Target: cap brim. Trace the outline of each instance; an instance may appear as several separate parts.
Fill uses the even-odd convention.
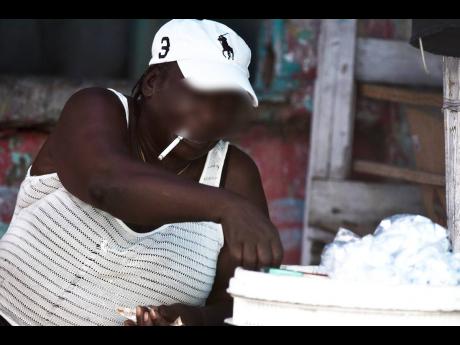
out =
[[[193,87],[202,90],[238,90],[246,91],[250,97],[254,107],[258,107],[258,100],[254,91],[248,79],[246,72],[238,66],[230,64],[211,61],[200,61],[189,59],[183,59],[177,61],[181,71],[188,83]]]

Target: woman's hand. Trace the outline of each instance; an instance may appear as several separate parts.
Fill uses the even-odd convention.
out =
[[[281,263],[283,255],[283,250],[278,231],[268,217],[258,208],[254,204],[243,198],[235,197],[222,212],[221,222],[223,229],[225,241],[229,249],[230,255],[237,266],[242,266],[249,269],[255,269],[265,266],[278,267]]]
[[[174,304],[170,305],[152,306],[147,307],[143,306],[138,306],[136,309],[136,322],[129,320],[124,322],[124,326],[168,326],[172,324],[180,317],[183,325],[192,326],[197,326],[204,325],[204,321],[202,309],[201,307],[190,306],[182,304]]]

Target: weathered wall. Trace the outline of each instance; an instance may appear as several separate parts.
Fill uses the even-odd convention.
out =
[[[260,29],[257,53],[258,59],[255,80],[255,89],[261,102],[257,115],[257,121],[233,138],[233,142],[249,153],[254,159],[260,170],[263,184],[268,201],[271,219],[279,230],[285,251],[284,263],[299,263],[300,255],[305,190],[305,185],[309,148],[310,117],[312,112],[313,87],[316,74],[316,48],[320,20],[314,19],[299,20],[295,19],[271,19],[263,21]]]
[[[17,194],[19,186],[25,176],[27,169],[43,143],[46,139],[47,135],[43,132],[26,130],[22,131],[10,130],[12,131],[0,131],[0,237],[6,230],[14,209]]]
[[[313,88],[316,75],[316,48],[320,20],[272,19],[263,21],[258,34],[257,50],[258,62],[255,68],[255,87],[261,101],[256,120],[246,129],[233,138],[233,142],[248,152],[259,166],[265,191],[268,199],[271,218],[280,231],[285,250],[285,263],[298,263],[300,259],[301,236],[305,194],[305,183],[309,150],[309,127],[312,110]],[[129,93],[132,81],[74,81],[66,79],[39,79],[29,78],[19,79],[2,77],[0,81],[0,127],[0,180],[0,199],[0,220],[5,228],[10,219],[17,186],[46,135],[30,126],[55,122],[66,99],[77,89],[91,85],[110,87]],[[358,96],[353,153],[353,158],[367,158],[379,161],[404,165],[413,157],[408,150],[407,137],[408,130],[398,106],[390,103],[367,100]],[[406,40],[409,30],[408,21],[384,20],[359,20],[359,36]],[[28,131],[4,133],[5,127],[29,127]]]
[[[32,162],[56,121],[65,102],[77,90],[89,86],[110,86],[128,94],[133,82],[109,80],[99,81],[82,81],[57,78],[24,78],[0,77],[0,237],[6,230],[12,215],[18,188],[26,173],[27,169]]]
[[[403,167],[415,167],[413,144],[405,107],[398,103],[377,100],[364,97],[358,92],[357,96],[353,150],[353,159],[366,159]],[[398,40],[408,42],[411,31],[410,20],[392,19],[367,19],[358,21],[358,37]],[[358,174],[353,174],[352,178],[381,181],[383,178],[372,178],[368,175]]]

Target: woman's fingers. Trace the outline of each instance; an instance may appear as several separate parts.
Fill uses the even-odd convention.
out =
[[[247,269],[255,269],[257,265],[257,257],[258,255],[256,247],[247,243],[243,243],[243,267]]]
[[[154,311],[156,317],[155,324],[158,326],[168,326],[170,323],[166,316],[164,314],[165,308],[168,309],[167,306],[160,306],[158,307],[153,307],[153,311]]]
[[[169,305],[160,305],[158,308],[158,312],[161,317],[166,321],[173,322],[176,315],[176,313],[173,306]]]
[[[232,266],[239,266],[243,265],[243,259],[244,257],[243,252],[243,248],[244,244],[240,242],[241,243],[236,243],[229,246],[230,258],[230,260],[232,264]]]
[[[143,310],[141,306],[137,306],[136,309],[136,324],[139,326],[143,325]]]
[[[150,314],[150,309],[142,306],[138,306],[136,309],[136,315],[137,325],[142,326],[153,326],[155,321],[155,314],[153,314],[153,319]]]
[[[168,325],[168,323],[166,321],[158,311],[157,307],[149,307],[149,313],[150,317],[153,322],[154,325],[161,326]]]
[[[172,324],[180,315],[180,311],[183,306],[179,304],[175,304],[171,305],[162,305],[158,307],[154,306],[136,306],[136,322],[127,319],[124,323],[125,326],[168,326]]]
[[[259,262],[258,268],[260,268],[273,265],[272,264],[272,258],[273,258],[271,245],[267,247],[265,243],[259,243],[256,248],[257,253],[258,257],[258,264]]]
[[[150,314],[150,310],[146,309],[144,312],[144,325],[147,326],[153,326],[154,324],[154,318],[152,319]]]
[[[153,306],[143,307],[145,306],[136,306],[136,322],[129,320],[124,321],[124,325],[128,326],[132,326],[136,325],[141,326],[165,326],[170,324],[159,312],[157,307]]]
[[[281,241],[277,240],[275,240],[271,242],[272,248],[273,257],[272,258],[272,266],[277,267],[279,267],[280,266],[283,259],[284,253],[283,247]]]
[[[134,321],[130,320],[126,320],[125,322],[124,320],[124,326],[136,326],[136,323]]]

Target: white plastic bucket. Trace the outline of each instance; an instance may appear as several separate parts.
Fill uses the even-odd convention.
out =
[[[402,286],[388,286],[371,283],[345,282],[314,275],[301,277],[276,275],[246,270],[237,268],[227,291],[234,297],[233,317],[226,322],[236,325],[460,325],[460,287],[448,287],[406,285]]]

